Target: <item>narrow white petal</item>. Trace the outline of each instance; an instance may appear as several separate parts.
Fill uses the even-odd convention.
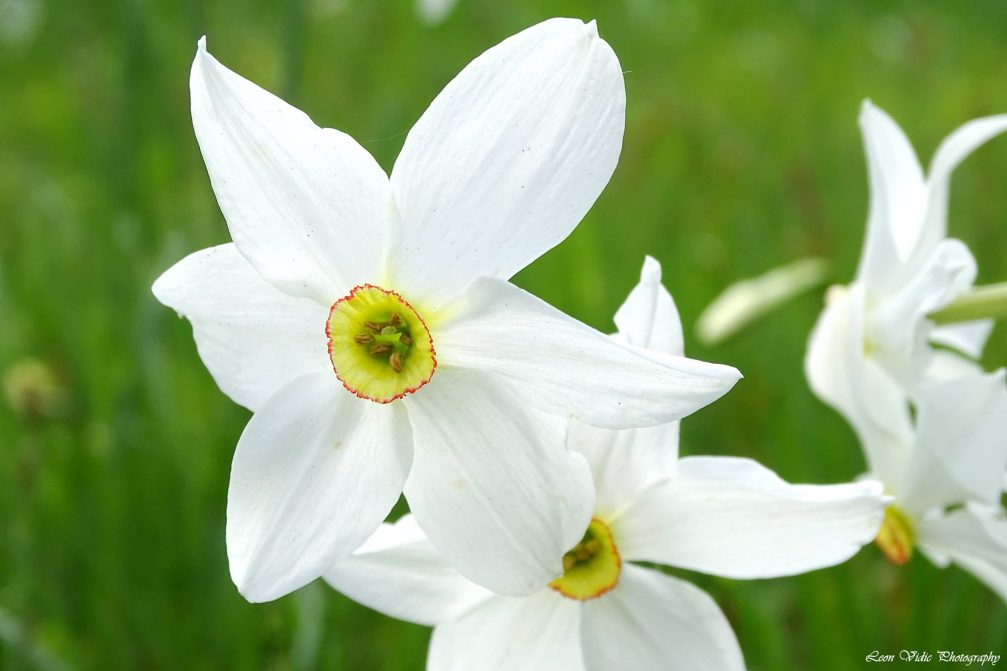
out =
[[[728,621],[710,596],[687,582],[633,565],[624,565],[618,586],[601,597],[584,603],[581,634],[586,671],[609,671],[613,669],[640,671],[743,671],[745,667],[740,647]]]
[[[221,390],[236,402],[254,411],[270,396],[290,380],[306,373],[330,369],[325,332],[328,307],[307,299],[290,297],[264,281],[231,243],[192,253],[160,276],[151,289],[159,301],[190,320],[199,354]]]
[[[625,428],[650,426],[679,419],[714,401],[728,391],[741,376],[737,369],[624,345],[575,320],[508,282],[482,277],[470,286],[452,318],[435,336],[439,357],[447,365],[489,371],[509,384],[530,406],[606,428]]]
[[[625,97],[621,67],[611,48],[598,35],[595,25],[572,19],[551,19],[515,35],[473,60],[437,97],[409,133],[390,179],[405,226],[392,263],[396,284],[412,295],[421,295],[435,302],[451,297],[480,274],[506,279],[567,237],[590,208],[612,175],[620,153],[624,125]]]
[[[932,329],[930,336],[932,342],[950,347],[970,357],[977,359],[981,357],[987,341],[995,324],[993,318],[975,321],[944,325]]]
[[[619,334],[625,341],[634,346],[679,356],[684,355],[684,342],[681,322],[677,308],[671,295],[661,282],[662,272],[660,264],[653,257],[647,256],[642,269],[639,283],[633,288],[627,298],[617,311],[614,318]]]
[[[408,419],[402,404],[381,405],[361,400],[345,391],[331,372],[299,377],[274,394],[250,420],[237,446],[232,467],[227,509],[227,546],[232,577],[242,594],[250,601],[269,601],[288,593],[321,576],[338,558],[348,556],[379,526],[397,500],[411,463],[411,441]]]
[[[892,118],[869,101],[865,101],[861,109],[860,122],[866,152],[870,182],[870,207],[867,230],[858,278],[873,286],[883,286],[897,276],[919,242],[923,220],[926,189],[921,166],[909,141],[901,129]]]
[[[796,574],[842,563],[877,535],[884,512],[880,483],[870,481],[838,485],[791,485],[754,461],[736,458],[696,457],[680,460],[677,478],[645,491],[613,524],[612,530],[623,558],[656,562],[733,578],[762,578]]]
[[[563,422],[527,407],[487,375],[443,367],[421,392],[407,398],[414,434],[416,458],[404,491],[410,506],[423,530],[446,559],[468,578],[501,594],[522,595],[536,591],[561,573],[561,556],[580,540],[590,520],[593,498],[590,470],[582,456],[565,449]]]
[[[976,275],[976,262],[968,248],[958,240],[946,239],[937,243],[931,256],[907,282],[870,312],[866,327],[872,356],[907,388],[915,387],[929,363],[930,351],[929,340],[933,324],[927,319],[928,315],[946,306],[972,286]]]
[[[767,315],[795,297],[823,284],[826,278],[828,265],[822,258],[804,258],[768,271],[756,277],[741,280],[729,286],[708,305],[697,320],[696,331],[700,341],[708,345],[713,345],[726,340],[748,324]]]
[[[854,284],[848,291],[834,290],[811,335],[805,361],[805,371],[809,384],[816,395],[843,415],[857,433],[865,453],[872,475],[886,483],[895,483],[901,475],[906,454],[913,436],[906,396],[894,379],[865,355],[863,316],[864,306],[863,286]]]
[[[934,554],[952,561],[973,574],[999,595],[1001,599],[1007,601],[1007,519],[1001,506],[985,506],[971,505],[946,514],[930,515],[919,523],[917,531],[921,548],[929,554]]]
[[[213,188],[235,243],[252,265],[272,284],[291,295],[312,297],[329,305],[359,283],[382,281],[383,254],[395,212],[388,178],[370,155],[351,138],[339,131],[319,128],[305,114],[223,66],[205,50],[205,38],[200,41],[190,77],[193,124]]]
[[[943,141],[935,154],[930,166],[927,183],[928,187],[926,206],[926,221],[924,228],[927,241],[920,246],[924,249],[947,236],[947,210],[951,173],[970,154],[983,144],[1007,130],[1007,115],[998,115],[970,121],[956,130]]]
[[[411,514],[392,524],[384,524],[350,557],[336,561],[323,575],[331,586],[362,604],[392,617],[424,625],[433,626],[455,620],[496,595],[465,578],[440,555],[419,528]]]
[[[581,652],[580,629],[581,613],[579,603],[565,598],[548,588],[528,597],[498,597],[457,621],[436,627],[431,640],[427,663],[427,671],[581,671],[585,668]]]
[[[678,456],[679,421],[647,428],[619,430],[601,429],[572,420],[569,424],[567,446],[583,454],[591,467],[595,488],[595,516],[605,520],[614,519],[642,490],[675,473]]]
[[[934,506],[943,506],[975,500],[991,503],[999,503],[1004,473],[1007,468],[1007,390],[1004,383],[1005,373],[1003,369],[994,373],[965,376],[922,386],[918,394],[916,442],[901,486],[896,493],[902,506],[919,515]]]

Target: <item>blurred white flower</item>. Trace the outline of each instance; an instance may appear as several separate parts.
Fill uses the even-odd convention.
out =
[[[884,481],[886,492],[894,497],[877,542],[890,560],[899,565],[909,561],[916,546],[942,568],[952,561],[969,570],[1007,601],[1007,518],[1000,503],[1007,460],[1007,393],[1003,369],[991,374],[958,371],[920,386],[913,430],[893,443],[863,446],[872,465],[870,476]],[[886,454],[883,460],[876,456],[883,448]],[[948,353],[939,357],[955,358]]]
[[[274,599],[316,578],[338,558],[350,554],[380,525],[402,492],[431,540],[463,575],[504,593],[526,594],[561,571],[560,555],[579,538],[590,515],[591,483],[586,463],[563,447],[564,419],[572,415],[607,428],[653,425],[684,416],[724,394],[740,376],[734,369],[622,346],[507,282],[509,277],[566,237],[594,202],[614,170],[621,149],[626,99],[619,61],[591,23],[554,18],[515,35],[475,59],[439,95],[409,133],[390,179],[360,145],[340,131],[319,128],[306,115],[222,66],[199,44],[190,79],[194,127],[216,196],[235,243],[195,252],[166,272],[152,287],[157,298],[191,320],[199,353],[225,394],[255,412],[236,446],[228,497],[227,545],[232,577],[245,598],[255,601]]]
[[[727,288],[710,303],[697,320],[696,333],[701,342],[708,345],[715,345],[727,339],[747,325],[795,297],[823,283],[827,274],[828,264],[824,259],[808,258],[792,262],[769,271],[757,277],[738,281]]]
[[[466,580],[442,558],[410,515],[381,529],[351,557],[335,563],[325,576],[332,586],[364,604],[395,617],[434,627],[427,669],[553,671],[559,669],[705,670],[726,671],[744,668],[741,651],[727,620],[710,597],[687,582],[632,562],[654,562],[734,578],[761,578],[794,574],[843,562],[875,536],[884,512],[877,482],[828,486],[790,485],[757,463],[744,459],[701,457],[677,460],[678,424],[624,431],[602,430],[573,421],[567,443],[590,462],[598,499],[581,541],[563,556],[564,574],[527,597],[499,596]],[[618,340],[670,354],[682,353],[682,333],[674,303],[660,283],[660,266],[648,258],[639,283],[617,314]]]
[[[805,362],[806,375],[815,394],[846,417],[871,452],[873,472],[886,472],[889,467],[878,462],[888,459],[892,451],[882,446],[901,441],[911,431],[905,395],[913,396],[935,361],[931,343],[940,343],[972,357],[979,357],[993,324],[989,319],[937,327],[928,316],[953,302],[973,285],[977,269],[972,255],[962,242],[946,237],[946,217],[950,173],[975,148],[1007,128],[1007,114],[975,120],[956,130],[939,146],[926,178],[904,133],[888,115],[865,100],[860,116],[870,177],[871,199],[866,238],[856,279],[847,287],[832,287],[827,294],[826,305],[812,333]]]
[[[423,21],[430,25],[435,25],[444,21],[450,14],[457,4],[457,0],[416,0],[416,10]]]

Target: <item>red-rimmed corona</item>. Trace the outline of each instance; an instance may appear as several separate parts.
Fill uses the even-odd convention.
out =
[[[609,526],[598,518],[592,519],[582,540],[563,556],[563,575],[550,583],[550,587],[566,597],[580,601],[585,601],[599,597],[613,589],[618,583],[622,562]]]
[[[359,397],[383,404],[389,403],[417,390],[430,381],[437,367],[436,353],[429,329],[421,316],[400,294],[369,284],[356,286],[348,295],[333,303],[325,327],[329,356],[335,373],[347,390]]]

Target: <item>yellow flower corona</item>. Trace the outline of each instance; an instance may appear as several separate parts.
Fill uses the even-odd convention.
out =
[[[346,389],[359,397],[383,404],[391,402],[417,390],[430,380],[436,368],[436,354],[429,329],[414,308],[399,294],[371,285],[361,285],[332,305],[326,327],[329,355],[335,372]]]
[[[622,565],[621,559],[609,527],[598,519],[592,519],[582,540],[563,557],[564,575],[550,583],[550,587],[568,598],[584,601],[599,597],[614,588],[618,583]]]
[[[915,542],[915,534],[912,523],[906,515],[895,506],[890,506],[886,509],[883,522],[876,538],[875,542],[889,560],[896,565],[904,565],[911,559]]]

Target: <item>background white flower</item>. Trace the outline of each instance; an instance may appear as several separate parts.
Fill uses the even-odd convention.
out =
[[[885,472],[872,470],[870,476],[884,481],[886,493],[894,497],[877,540],[882,550],[896,565],[908,562],[917,547],[940,567],[953,561],[976,575],[1007,601],[1007,518],[1000,503],[1004,470],[1007,466],[1007,392],[1004,369],[988,374],[948,353],[940,353],[940,378],[924,383],[919,390],[912,430],[904,442],[885,445]],[[865,445],[867,455],[879,452],[879,448]]]
[[[429,543],[411,517],[383,527],[351,557],[335,563],[324,577],[337,589],[359,601],[392,616],[435,627],[428,658],[428,669],[538,669],[731,670],[744,668],[741,650],[725,617],[710,597],[683,580],[629,562],[658,562],[729,577],[752,578],[788,575],[842,562],[874,537],[884,511],[877,482],[830,486],[790,485],[751,460],[707,457],[677,459],[678,424],[617,432],[575,423],[571,424],[568,445],[584,454],[591,465],[597,492],[594,516],[583,540],[564,556],[564,575],[535,594],[519,598],[496,595],[471,583],[450,567]],[[681,352],[682,333],[674,303],[660,283],[660,266],[648,258],[640,282],[616,315],[620,340],[669,352]]]
[[[888,115],[865,100],[860,117],[870,177],[871,202],[864,247],[856,279],[847,287],[832,287],[827,294],[826,305],[810,337],[804,368],[810,385],[817,396],[840,412],[855,429],[866,452],[872,472],[887,479],[898,471],[897,454],[913,439],[907,400],[940,362],[935,362],[931,342],[948,346],[970,357],[979,357],[993,324],[990,320],[936,327],[927,316],[945,306],[972,286],[977,271],[974,259],[964,243],[947,237],[946,221],[949,181],[953,169],[978,146],[1007,128],[1007,114],[968,122],[945,139],[937,150],[926,178],[906,135]]]
[[[604,426],[644,426],[686,415],[726,392],[740,376],[736,370],[621,346],[505,281],[567,236],[593,203],[613,172],[622,145],[625,99],[620,63],[591,23],[554,18],[515,35],[475,59],[441,92],[410,132],[389,179],[363,147],[339,131],[317,127],[306,115],[219,64],[200,42],[190,78],[193,123],[215,193],[235,243],[194,253],[168,270],[152,287],[157,298],[191,320],[201,357],[225,393],[255,412],[236,447],[228,498],[227,543],[232,577],[244,596],[253,601],[274,599],[318,577],[337,557],[349,554],[381,523],[403,490],[417,519],[439,550],[467,577],[506,593],[526,593],[561,572],[560,556],[579,538],[590,512],[591,483],[584,461],[563,448],[563,421],[571,415]]]

